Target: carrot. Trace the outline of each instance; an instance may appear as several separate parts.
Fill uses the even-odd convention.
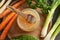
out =
[[[0,25],[0,30],[4,29],[6,25],[15,14],[16,13],[12,13],[10,14],[6,17],[6,18]]]
[[[0,37],[0,39],[4,40],[6,37],[9,31],[12,26],[12,25],[17,17],[17,13],[11,20],[6,27],[2,33]]]
[[[20,1],[14,5],[13,6],[13,7],[17,8],[25,2],[25,0],[22,0]]]
[[[8,9],[6,9],[1,15],[0,13],[0,18],[1,18],[10,13],[12,11]],[[13,5],[13,7],[17,8],[25,2],[25,0],[22,0]]]

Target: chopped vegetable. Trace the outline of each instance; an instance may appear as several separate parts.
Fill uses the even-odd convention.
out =
[[[2,7],[2,6],[5,2],[5,0],[2,0],[0,4],[0,7]]]
[[[60,23],[60,14],[59,16],[52,28],[45,38],[44,40],[50,40],[51,37],[54,32],[58,27],[58,26]]]
[[[7,5],[9,5],[10,4],[12,0],[8,0],[3,6],[0,10],[0,14],[6,9]]]
[[[17,14],[15,14],[15,15],[8,24],[2,33],[0,37],[1,40],[5,40],[6,37],[9,31],[12,26],[12,25],[17,17]]]
[[[59,32],[60,34],[60,24],[58,27],[52,35],[50,39],[51,40],[55,40],[55,39],[58,34]]]
[[[13,13],[9,14],[6,18],[0,25],[0,31],[5,28],[6,25],[11,19],[15,14],[16,13]]]
[[[25,2],[25,0],[22,0],[13,5],[13,7],[17,8]],[[1,18],[10,13],[11,11],[8,9],[6,9],[1,15],[0,13],[0,18]]]
[[[60,4],[60,0],[57,0],[52,7],[48,14],[45,22],[41,33],[41,37],[45,37],[47,34],[48,26],[53,17],[53,15],[56,9]]]
[[[21,35],[21,36],[11,39],[13,40],[39,40],[35,37],[30,35]]]

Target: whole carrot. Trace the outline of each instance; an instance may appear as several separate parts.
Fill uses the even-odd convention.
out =
[[[6,18],[0,25],[0,31],[5,28],[6,25],[11,19],[15,14],[16,13],[13,13],[9,14]]]
[[[22,0],[20,1],[14,5],[13,6],[13,7],[17,8],[25,2],[25,0]]]
[[[12,25],[17,17],[17,13],[11,20],[6,27],[2,33],[0,37],[1,40],[4,40],[6,37],[9,31],[12,26]]]
[[[6,9],[1,15],[0,13],[0,18],[1,18],[10,13],[12,11],[8,9]],[[25,2],[25,0],[22,0],[13,5],[13,7],[17,8]]]

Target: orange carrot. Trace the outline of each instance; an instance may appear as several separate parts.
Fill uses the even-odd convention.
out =
[[[1,18],[10,13],[12,11],[8,9],[6,9],[1,15],[0,13],[0,18]],[[13,5],[13,7],[17,8],[25,2],[25,0],[22,0]]]
[[[16,13],[13,13],[9,14],[6,18],[0,25],[0,31],[5,28],[6,25],[11,19],[15,14]]]
[[[12,25],[17,17],[17,13],[11,20],[6,27],[2,33],[0,37],[0,39],[4,40],[6,37],[9,31],[12,26]]]
[[[14,5],[13,6],[13,7],[17,8],[25,2],[25,0],[22,0],[20,1]]]

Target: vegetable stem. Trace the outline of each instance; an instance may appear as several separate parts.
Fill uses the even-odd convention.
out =
[[[41,37],[45,37],[47,34],[47,32],[48,26],[53,17],[54,12],[56,9],[60,4],[59,2],[60,0],[58,0],[53,6],[51,10],[50,10],[48,14],[45,22],[41,33]]]
[[[55,31],[51,37],[51,39],[49,40],[55,40],[56,37],[60,31],[60,24],[57,29]]]
[[[50,40],[51,37],[53,33],[56,29],[60,23],[60,14],[54,25],[50,31],[44,39],[45,40]]]

